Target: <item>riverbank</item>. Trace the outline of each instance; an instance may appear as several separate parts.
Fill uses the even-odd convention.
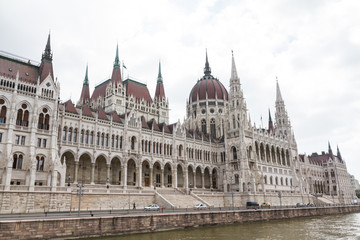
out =
[[[76,218],[35,220],[26,220],[0,221],[0,239],[38,239],[61,238],[74,238],[118,235],[132,233],[161,231],[211,225],[229,224],[280,219],[337,214],[360,212],[360,205],[355,206],[347,205],[348,206],[324,207],[296,208],[276,209],[245,210],[225,211],[210,211],[179,213],[170,213],[162,214],[121,216]]]

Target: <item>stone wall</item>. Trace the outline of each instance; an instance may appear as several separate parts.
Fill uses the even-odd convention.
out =
[[[360,206],[345,206],[341,207],[307,208],[271,209],[209,212],[193,212],[146,215],[118,216],[102,217],[75,218],[61,219],[0,221],[0,239],[46,239],[50,238],[83,237],[113,235],[117,235],[129,233],[161,231],[169,229],[179,229],[189,227],[194,227],[208,225],[224,224],[241,223],[246,222],[300,217],[358,212],[360,212]]]

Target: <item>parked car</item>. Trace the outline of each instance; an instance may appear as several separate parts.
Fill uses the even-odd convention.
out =
[[[247,202],[246,204],[246,208],[249,209],[258,209],[259,207],[259,203],[257,202]]]
[[[354,205],[358,205],[358,200],[351,200],[351,204]]]
[[[145,212],[146,211],[150,211],[152,210],[156,211],[160,210],[160,207],[156,204],[151,204],[151,205],[144,207]]]
[[[305,207],[307,205],[304,203],[298,203],[297,202],[296,207]]]
[[[312,203],[308,203],[307,206],[310,207],[314,207],[314,204]]]
[[[201,203],[200,203],[196,205],[195,204],[194,209],[206,209],[207,207],[205,204]]]
[[[270,208],[271,206],[270,202],[263,202],[261,205],[262,208]]]

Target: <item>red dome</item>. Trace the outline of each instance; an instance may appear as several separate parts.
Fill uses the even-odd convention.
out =
[[[192,102],[197,101],[197,99],[201,100],[205,100],[206,98],[206,93],[208,99],[219,99],[228,100],[228,92],[220,81],[212,76],[206,76],[206,75],[198,81],[192,89],[189,96],[189,102],[192,101]]]

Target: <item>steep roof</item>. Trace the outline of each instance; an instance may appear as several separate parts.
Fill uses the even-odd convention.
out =
[[[110,82],[110,79],[109,79],[105,81],[94,87],[96,88],[94,90],[91,97],[91,100],[95,100],[100,96],[105,96],[106,90],[106,88]]]
[[[98,118],[106,120],[109,120],[103,109],[101,108],[102,107],[98,108]]]
[[[37,79],[39,75],[39,66],[35,65],[33,65],[30,61],[26,62],[13,58],[0,54],[0,75],[14,79],[16,79],[17,72],[19,71],[19,81],[35,84],[37,84]]]
[[[125,86],[127,96],[129,96],[133,95],[136,99],[136,100],[140,101],[141,99],[145,99],[148,103],[152,103],[152,99],[150,95],[147,87],[146,84],[141,83],[130,79],[128,79],[123,82]]]
[[[82,114],[86,116],[94,117],[94,116],[90,108],[86,105],[85,104],[82,108]]]
[[[67,112],[71,112],[72,113],[78,114],[77,110],[76,110],[74,105],[71,100],[69,100],[64,103],[65,107],[65,111]]]

